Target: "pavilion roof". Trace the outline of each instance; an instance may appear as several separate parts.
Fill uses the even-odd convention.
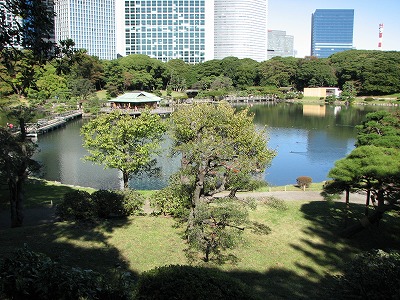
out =
[[[160,102],[161,98],[151,93],[140,91],[136,91],[138,92],[129,92],[112,99],[107,102],[128,103],[141,103],[156,102]]]

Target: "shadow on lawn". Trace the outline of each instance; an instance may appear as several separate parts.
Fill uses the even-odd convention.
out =
[[[331,274],[337,274],[343,271],[345,267],[356,254],[373,249],[381,249],[386,251],[395,250],[400,250],[400,241],[398,234],[400,227],[400,219],[398,213],[386,214],[377,226],[371,226],[350,239],[341,238],[340,233],[344,228],[345,204],[337,202],[315,201],[301,205],[301,210],[307,220],[311,221],[311,225],[303,230],[309,238],[293,242],[289,247],[302,253]],[[333,279],[299,260],[296,265],[305,275],[301,276],[287,269],[276,267],[264,273],[235,271],[228,273],[244,282],[262,299],[334,299],[341,296],[332,287]],[[351,204],[348,225],[356,222],[364,215],[365,205]]]
[[[129,218],[112,219],[94,223],[55,222],[55,205],[61,201],[65,193],[75,190],[71,187],[63,185],[50,185],[40,180],[29,180],[26,189],[27,207],[24,211],[25,217],[23,227],[10,229],[10,213],[7,207],[0,210],[0,229],[7,229],[0,232],[0,257],[10,257],[17,249],[22,248],[26,245],[33,251],[43,253],[52,259],[65,265],[95,270],[108,275],[115,269],[129,270],[129,265],[120,254],[119,250],[109,243],[108,239],[114,231],[119,228],[130,226]],[[3,204],[4,194],[4,189],[1,194]],[[53,206],[49,205],[52,201]]]

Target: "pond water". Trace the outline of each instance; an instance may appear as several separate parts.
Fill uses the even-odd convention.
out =
[[[354,107],[308,105],[285,103],[281,103],[277,105],[254,105],[250,109],[255,115],[254,121],[257,126],[266,126],[269,133],[268,147],[277,151],[277,155],[273,160],[271,166],[265,170],[264,177],[271,186],[278,185],[294,184],[298,176],[310,176],[314,182],[319,182],[327,179],[327,174],[333,166],[335,161],[346,156],[354,147],[356,131],[354,126],[361,123],[367,113],[381,109],[394,109],[390,108],[368,106]],[[120,188],[122,184],[122,177],[119,171],[102,167],[83,160],[86,151],[82,146],[82,141],[79,131],[86,119],[78,119],[71,122],[65,127],[40,136],[38,142],[40,151],[35,155],[35,159],[43,163],[43,178],[69,184],[106,189]],[[161,176],[154,178],[144,175],[133,178],[130,182],[130,187],[138,189],[158,189],[163,187],[167,184],[169,176],[177,170],[179,163],[179,157],[170,157],[168,151],[165,150],[158,159],[158,163],[162,170]],[[167,150],[170,142],[167,138],[162,147]]]

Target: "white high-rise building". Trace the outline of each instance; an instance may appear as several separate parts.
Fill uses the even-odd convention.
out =
[[[267,59],[267,23],[268,0],[214,0],[214,59],[222,59],[229,56],[241,58],[250,58],[260,62]]]
[[[293,49],[294,41],[294,37],[286,34],[286,31],[278,30],[268,30],[268,59],[270,59],[277,56],[284,57],[293,57],[294,55],[294,47]]]
[[[75,48],[80,49],[86,49],[89,55],[96,56],[101,59],[112,59],[116,58],[116,45],[115,38],[116,34],[115,25],[115,0],[58,0],[54,2],[56,15],[55,20],[55,37],[57,42],[61,40],[72,39],[75,43]]]

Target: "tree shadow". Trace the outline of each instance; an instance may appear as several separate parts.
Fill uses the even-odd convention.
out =
[[[27,198],[31,197],[32,205],[28,205],[24,212],[25,218],[23,227],[10,229],[10,214],[9,209],[1,210],[0,215],[0,230],[1,256],[10,258],[16,250],[27,245],[33,252],[39,252],[64,265],[97,271],[110,277],[113,270],[129,271],[135,278],[138,274],[130,269],[129,262],[123,257],[118,249],[109,240],[114,231],[131,225],[131,218],[117,218],[95,222],[58,222],[55,216],[56,206],[66,193],[75,189],[64,185],[52,185],[48,186],[39,180],[38,182],[30,182],[29,188],[33,185],[38,185],[32,189],[27,189]]]

